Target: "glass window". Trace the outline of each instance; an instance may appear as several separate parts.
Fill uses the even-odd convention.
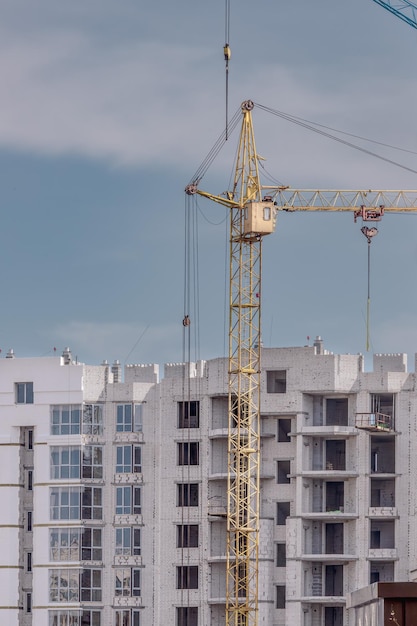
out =
[[[198,626],[198,607],[179,607],[176,609],[177,617],[177,622],[176,626]]]
[[[116,515],[127,514],[141,514],[141,487],[132,486],[116,487]]]
[[[33,470],[28,470],[27,473],[27,489],[30,491],[34,490],[33,489]]]
[[[141,460],[141,446],[137,445],[125,445],[123,446],[117,446],[116,451],[116,473],[139,473],[142,471]]]
[[[97,446],[93,445],[91,446],[83,446],[82,473],[82,477],[92,479],[103,479],[103,450],[102,446]]]
[[[34,401],[33,382],[19,382],[15,384],[15,402],[18,404],[32,404]]]
[[[81,528],[53,528],[49,530],[50,560],[53,561],[76,561],[80,560],[80,542]]]
[[[49,620],[48,622],[49,626],[81,626],[81,615],[79,610],[67,610],[59,610],[49,611]]]
[[[73,479],[80,478],[80,448],[75,446],[63,447],[55,447],[51,447],[51,479]]]
[[[26,529],[29,533],[30,532],[33,530],[33,512],[31,511],[27,511],[26,525]]]
[[[178,403],[178,428],[199,428],[199,419],[200,405],[199,401],[183,401]]]
[[[141,594],[141,587],[140,583],[141,577],[141,570],[137,568],[127,568],[123,569],[119,569],[115,570],[115,596],[130,596],[139,597]]]
[[[54,487],[50,489],[50,516],[52,520],[76,520],[80,519],[80,487]]]
[[[177,485],[177,491],[178,499],[177,497],[178,506],[198,506],[199,502],[199,492],[198,483],[181,483]]]
[[[81,422],[81,405],[53,405],[51,408],[51,420],[50,424],[51,434],[54,435],[80,434]]]
[[[181,442],[177,444],[178,448],[178,465],[199,465],[199,442]]]
[[[97,528],[85,527],[82,533],[82,542],[81,559],[84,561],[102,561],[102,528]]]
[[[103,516],[102,491],[102,487],[89,487],[85,486],[82,492],[82,519],[89,520],[91,519],[96,520],[101,520]]]
[[[115,529],[115,555],[124,555],[128,556],[141,554],[141,545],[140,528],[130,527],[120,527]]]
[[[123,404],[117,405],[116,412],[116,432],[131,432],[133,424],[133,408],[131,404]]]
[[[75,569],[53,569],[49,571],[49,602],[79,602],[79,571]]]
[[[49,626],[101,626],[101,611],[81,610],[67,610],[63,610],[49,611]]]
[[[198,566],[177,566],[177,589],[198,589]]]
[[[177,548],[185,548],[198,547],[199,533],[199,527],[196,523],[191,525],[177,525]]]
[[[100,569],[84,569],[81,574],[81,602],[100,602],[102,599],[101,578],[101,574],[102,574]]]
[[[103,432],[103,409],[102,405],[98,404],[86,404],[83,408],[83,415],[82,434],[95,435],[101,435]]]
[[[120,610],[115,610],[115,626],[140,626],[140,611],[135,609],[124,609]]]
[[[81,626],[101,626],[101,612],[94,610],[85,610],[85,608],[82,612],[82,617]]]

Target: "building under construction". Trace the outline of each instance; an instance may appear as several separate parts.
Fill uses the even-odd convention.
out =
[[[1,558],[0,606],[3,623],[27,626],[224,626],[226,619],[228,456],[228,358],[186,364],[166,364],[160,381],[157,365],[111,365],[89,366],[74,361],[68,349],[61,357],[17,358],[12,352],[0,360],[0,414],[2,511],[0,515]],[[364,372],[362,355],[336,355],[326,351],[319,337],[311,347],[263,349],[260,391],[260,460],[257,622],[265,626],[354,626],[354,613],[345,606],[348,594],[373,582],[417,581],[416,488],[417,398],[415,373],[408,373],[406,354],[374,355],[373,372]]]

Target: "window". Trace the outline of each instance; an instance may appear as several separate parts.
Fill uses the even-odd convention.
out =
[[[86,561],[102,561],[102,528],[97,528],[85,527],[82,533],[81,554],[81,560]]]
[[[196,523],[191,525],[177,525],[177,548],[185,548],[198,547],[199,535],[199,527]]]
[[[277,462],[277,484],[290,484],[290,460],[281,460]]]
[[[178,506],[198,506],[199,502],[199,492],[198,483],[182,483],[177,485],[177,490],[178,500],[177,498]]]
[[[276,546],[276,566],[279,567],[285,567],[286,565],[286,543],[277,543]]]
[[[116,515],[129,514],[141,514],[141,487],[133,486],[116,487]]]
[[[284,525],[286,524],[286,520],[290,515],[290,502],[277,502],[277,525]]]
[[[125,445],[123,446],[117,446],[116,451],[116,473],[139,473],[142,471],[141,458],[141,446],[137,445]]]
[[[34,400],[33,386],[33,382],[19,382],[15,384],[15,402],[18,404],[33,404]]]
[[[84,487],[81,495],[82,513],[82,519],[87,520],[93,519],[94,520],[101,520],[102,518],[103,505],[102,502],[102,487]]]
[[[102,573],[100,569],[84,569],[81,574],[81,596],[80,598],[81,602],[92,602],[96,601],[100,602],[102,600],[101,579],[101,575]]]
[[[177,566],[177,589],[198,589],[198,566]]]
[[[84,610],[80,612],[80,610],[67,610],[63,610],[49,611],[49,626],[101,626],[101,611],[96,611]]]
[[[79,571],[75,569],[53,569],[49,571],[49,602],[79,602]]]
[[[91,479],[103,479],[103,450],[102,446],[97,446],[93,445],[91,446],[83,446],[82,471],[82,478]]]
[[[179,607],[176,609],[177,615],[177,619],[176,626],[198,626],[198,607]]]
[[[101,612],[94,610],[87,610],[83,609],[81,616],[81,621],[80,626],[101,626]],[[71,626],[66,624],[62,626]]]
[[[199,419],[200,405],[199,401],[183,401],[178,403],[178,428],[199,428]]]
[[[87,404],[83,407],[82,430],[82,434],[95,435],[101,435],[103,432],[103,409],[102,405],[98,404]]]
[[[140,578],[141,571],[137,568],[128,568],[124,569],[116,569],[115,574],[115,596],[131,596],[138,597],[141,595]]]
[[[140,528],[131,527],[115,528],[115,555],[121,555],[132,556],[141,554],[141,533]]]
[[[26,529],[28,532],[32,532],[33,528],[33,512],[31,511],[27,511],[26,524]]]
[[[143,406],[140,404],[135,405],[129,404],[119,404],[116,408],[116,432],[142,432],[142,412]]]
[[[287,374],[286,370],[271,370],[267,372],[267,393],[286,393],[287,379]]]
[[[51,435],[57,435],[80,434],[81,424],[81,405],[72,405],[55,405],[51,406],[50,427]]]
[[[76,561],[80,560],[80,549],[79,551],[81,530],[80,528],[52,528],[49,532],[50,558],[51,561]]]
[[[278,442],[291,442],[290,431],[291,433],[292,420],[287,418],[277,419],[278,425]]]
[[[276,585],[276,608],[279,609],[285,609],[285,605],[286,589],[285,585]]]
[[[124,610],[115,610],[115,626],[140,626],[140,610],[122,609]]]
[[[34,490],[33,489],[33,470],[28,470],[27,473],[27,489],[30,491]]]
[[[71,446],[69,447],[51,447],[51,479],[59,479],[80,478],[80,447]]]
[[[29,450],[33,450],[33,436],[34,432],[33,429],[28,429],[27,432],[27,439],[26,443],[28,451]]]
[[[27,552],[26,557],[26,571],[30,573],[31,571],[32,573],[32,552]]]
[[[349,422],[349,411],[348,398],[326,398],[326,425],[342,426],[347,426]]]
[[[80,487],[56,487],[50,489],[50,516],[52,520],[69,520],[80,519]]]
[[[199,442],[182,442],[177,444],[178,446],[178,465],[199,465]]]
[[[26,592],[26,613],[32,613],[32,593],[28,592],[27,594]]]

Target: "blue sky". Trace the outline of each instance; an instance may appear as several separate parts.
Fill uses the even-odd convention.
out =
[[[2,210],[0,349],[5,353],[11,346],[20,357],[51,354],[69,345],[81,361],[173,362],[182,360],[184,188],[224,128],[224,1],[159,0],[152,3],[109,0],[74,0],[64,3],[53,0],[0,0],[0,171]],[[246,99],[351,133],[417,152],[415,59],[417,32],[370,0],[294,0],[290,2],[231,0],[230,114]],[[323,335],[327,349],[337,352],[365,352],[366,241],[350,215],[280,215],[277,230],[264,244],[263,341],[266,346],[305,345],[307,336]],[[372,189],[417,189],[417,175],[331,141],[255,109],[254,118],[258,152],[266,159],[266,168],[278,181],[296,188]],[[375,352],[417,352],[417,294],[414,283],[417,266],[417,217],[385,216],[372,247],[372,347]],[[208,359],[225,353],[225,305],[226,239],[225,210],[201,201],[199,217],[199,357]],[[216,194],[228,187],[237,139],[235,133],[199,186]],[[357,141],[362,146],[417,170],[417,155]]]

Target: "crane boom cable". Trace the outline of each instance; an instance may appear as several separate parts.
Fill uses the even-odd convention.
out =
[[[198,183],[203,177],[225,144],[227,133],[230,135],[235,129],[240,121],[241,115],[240,109],[238,109],[233,116],[228,125],[227,132],[225,128],[197,170],[190,182],[190,184]]]
[[[414,169],[381,155],[343,139],[323,130],[316,128],[309,123],[300,120],[301,119],[277,110],[258,104],[256,104],[257,107],[276,116],[296,124],[304,128],[342,144],[357,150],[368,155],[410,172],[417,174],[417,170]]]

